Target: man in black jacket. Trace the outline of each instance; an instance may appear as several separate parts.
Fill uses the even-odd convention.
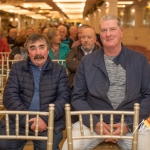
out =
[[[65,69],[62,65],[57,64],[51,61],[51,60],[48,56],[49,45],[49,41],[43,35],[37,34],[33,34],[28,37],[25,46],[28,52],[28,56],[27,60],[20,61],[12,65],[11,71],[5,87],[3,98],[3,103],[6,109],[9,110],[22,111],[20,110],[41,111],[48,111],[48,106],[51,102],[55,104],[54,121],[54,131],[53,150],[59,150],[58,145],[62,139],[62,130],[65,129],[64,108],[64,104],[69,103],[70,97],[70,90],[68,81]],[[27,140],[0,140],[0,149],[3,150],[9,149],[16,150],[22,150]],[[39,121],[38,128],[39,132],[38,134],[42,136],[47,134],[47,118],[39,117]],[[35,150],[46,150],[46,141],[33,141],[34,147]],[[36,118],[29,118],[30,126],[30,130],[29,134],[34,134]],[[13,116],[10,117],[11,135],[15,132],[15,121]],[[6,130],[3,119],[0,123],[0,134],[4,134]],[[20,120],[20,132],[24,132],[25,124],[25,118]]]

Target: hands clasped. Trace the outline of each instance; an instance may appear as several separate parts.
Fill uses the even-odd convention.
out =
[[[120,135],[121,127],[121,123],[116,123],[118,124],[113,124],[113,128],[116,130],[113,131],[113,135]],[[103,135],[110,135],[110,125],[107,124],[103,122]],[[98,122],[95,127],[95,130],[97,134],[100,134],[100,122]],[[119,140],[117,139],[105,139],[105,142],[110,142],[115,143]],[[126,125],[124,123],[123,130],[123,135],[125,135],[128,131],[128,129]]]

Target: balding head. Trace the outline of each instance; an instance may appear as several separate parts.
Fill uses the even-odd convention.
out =
[[[85,24],[84,24],[78,27],[78,36],[79,40],[80,40],[82,32],[83,29],[91,27],[89,25]]]
[[[81,38],[81,42],[82,46],[85,51],[91,51],[95,44],[96,40],[96,36],[95,32],[93,28],[86,28],[82,30]]]
[[[62,41],[66,39],[67,33],[67,28],[65,26],[61,25],[58,27],[58,29],[60,33],[61,39]]]

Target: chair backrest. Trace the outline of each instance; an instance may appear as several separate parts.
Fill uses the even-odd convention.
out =
[[[7,59],[7,67],[6,74],[6,78],[7,80],[10,72],[11,67],[10,66],[14,63],[20,61],[18,60],[12,60],[8,58]]]
[[[137,150],[138,138],[139,113],[139,109],[140,107],[138,103],[135,103],[134,106],[134,111],[95,111],[97,110],[89,111],[70,111],[70,104],[66,104],[65,106],[66,120],[67,140],[68,146],[68,150],[73,150],[73,140],[76,139],[90,139],[88,138],[94,139],[98,138],[103,139],[111,138],[118,139],[131,139],[132,141],[132,150]],[[133,134],[130,136],[124,136],[123,133],[124,115],[131,115],[134,117],[133,128],[134,134]],[[72,134],[72,129],[71,116],[74,115],[78,115],[79,117],[80,127],[80,131],[81,135],[77,136],[74,137]],[[121,130],[120,135],[113,135],[113,121],[114,115],[120,115],[121,117]],[[103,135],[103,131],[101,129],[103,129],[103,123],[102,125],[103,119],[103,115],[107,115],[105,114],[110,115],[110,135]],[[82,115],[90,115],[90,121],[89,119],[90,125],[90,135],[84,135],[84,134]],[[93,125],[93,114],[99,115],[100,124],[100,135],[97,135],[93,134],[94,130]]]
[[[44,112],[26,111],[0,111],[0,115],[4,115],[5,116],[6,130],[6,135],[0,135],[0,139],[17,139],[34,140],[47,140],[47,149],[45,150],[52,150],[53,146],[53,142],[54,118],[54,104],[50,104],[49,107],[49,112]],[[38,133],[38,119],[40,115],[47,116],[48,116],[48,123],[47,132],[47,136],[39,136]],[[29,116],[31,115],[35,115],[36,117],[36,124],[35,135],[29,135]],[[19,135],[19,117],[20,115],[24,115],[26,116],[25,129],[25,135]],[[14,135],[10,135],[9,131],[12,130],[9,127],[9,115],[15,115],[15,126],[16,126],[15,130],[16,134]]]

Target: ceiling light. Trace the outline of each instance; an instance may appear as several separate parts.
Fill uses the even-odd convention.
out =
[[[82,13],[81,15],[66,15],[71,19],[82,19],[83,17]]]
[[[118,8],[125,8],[125,5],[117,5]]]
[[[46,19],[46,17],[38,14],[34,14],[36,15],[26,15],[34,19]]]
[[[78,8],[84,8],[85,7],[85,3],[72,3],[74,4],[70,3],[56,3],[58,7],[63,8],[73,9]]]
[[[23,3],[22,5],[23,7],[28,9],[29,8],[34,8],[47,9],[51,9],[53,8],[46,3],[44,2],[29,2],[27,3]]]
[[[7,9],[7,10],[10,9],[21,9],[18,7],[16,7],[12,5],[4,4],[0,4],[0,10]]]
[[[133,1],[118,1],[117,4],[123,4],[130,5],[134,3]]]

